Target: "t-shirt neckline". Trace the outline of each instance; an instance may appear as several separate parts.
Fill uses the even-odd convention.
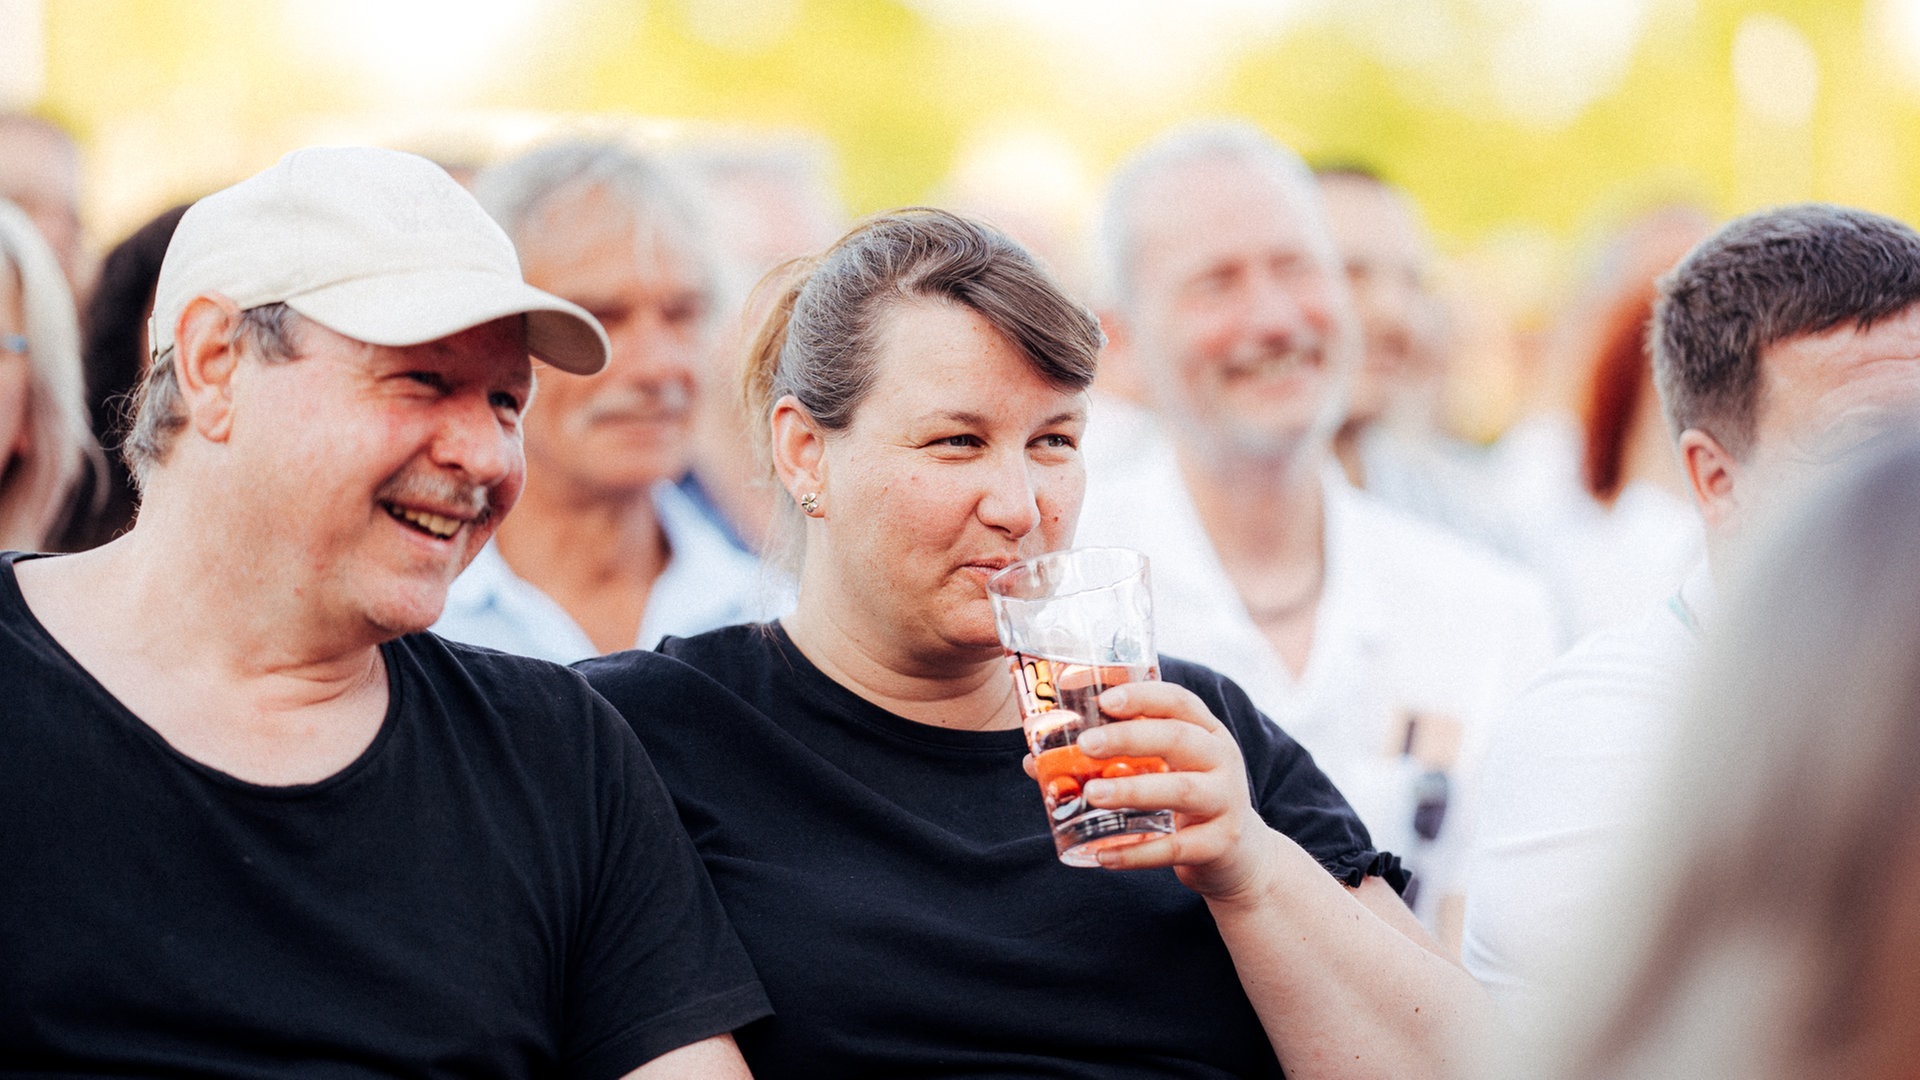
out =
[[[49,632],[24,598],[14,568],[21,561],[59,556],[54,554],[13,551],[0,554],[0,606],[9,606],[20,612],[22,630],[50,650],[57,660],[79,675],[87,691],[105,705],[114,722],[131,728],[136,735],[180,766],[232,790],[267,799],[287,800],[319,795],[348,782],[377,758],[393,733],[403,706],[404,682],[400,679],[396,641],[385,642],[379,645],[388,687],[388,703],[378,731],[359,755],[332,774],[315,781],[283,785],[260,784],[232,774],[184,753],[118,698]]]
[[[888,737],[951,751],[1000,754],[1027,751],[1024,732],[1018,728],[980,731],[948,728],[913,720],[877,705],[837,681],[818,668],[793,641],[778,619],[769,623],[772,640],[784,660],[797,675],[797,690],[832,713]]]

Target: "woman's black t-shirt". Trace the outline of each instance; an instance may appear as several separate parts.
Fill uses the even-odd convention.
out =
[[[659,650],[708,675],[718,687],[644,653],[622,653],[576,666],[630,719],[671,793],[773,1003],[776,1014],[735,1033],[757,1077],[1277,1077],[1280,1069],[1203,901],[1168,870],[1119,872],[1067,867],[1057,860],[1038,788],[1020,767],[1026,749],[1021,731],[958,731],[916,723],[867,702],[814,668],[777,626],[736,626],[688,639],[667,639]],[[1237,734],[1261,814],[1348,884],[1372,872],[1402,885],[1397,859],[1375,852],[1361,823],[1303,749],[1271,725],[1233,683],[1203,667],[1166,659],[1162,676],[1191,689]]]

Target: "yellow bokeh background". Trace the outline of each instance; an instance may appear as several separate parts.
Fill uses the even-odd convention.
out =
[[[1510,322],[1542,321],[1559,306],[1603,237],[1630,213],[1665,200],[1692,200],[1720,217],[1783,201],[1821,198],[1920,220],[1920,0],[714,0],[36,0],[43,35],[44,79],[34,108],[74,128],[88,151],[88,204],[97,240],[108,243],[161,207],[225,184],[308,142],[369,141],[470,161],[532,139],[563,117],[620,116],[669,137],[713,130],[799,129],[820,134],[837,155],[841,195],[851,213],[956,197],[962,187],[995,186],[1074,231],[1108,168],[1131,147],[1181,119],[1226,114],[1247,117],[1315,159],[1365,162],[1411,191],[1453,264],[1479,268],[1460,279]],[[1513,409],[1512,393],[1466,427],[1488,429]]]
[[[201,164],[148,160],[148,168],[183,181],[284,149],[289,140],[352,128],[425,139],[441,115],[456,128],[472,113],[621,113],[673,121],[815,128],[841,151],[847,202],[858,212],[925,198],[969,144],[1010,134],[1046,134],[1093,179],[1131,144],[1184,117],[1228,113],[1249,117],[1310,155],[1371,161],[1415,192],[1442,236],[1465,238],[1521,222],[1565,236],[1624,203],[1673,194],[1701,197],[1723,214],[1786,198],[1828,198],[1912,217],[1916,90],[1881,5],[1840,2],[1422,0],[1321,4],[1226,5],[1058,3],[1054,19],[1019,18],[1012,3],[905,3],[894,0],[438,0],[44,0],[46,79],[41,109],[72,125],[103,153],[122,153],[200,155]],[[1737,32],[1756,15],[1795,29],[1818,59],[1816,96],[1807,124],[1777,123],[1742,106],[1732,68]],[[1580,21],[1632,21],[1629,55],[1584,104],[1529,116],[1509,101],[1515,80],[1535,79],[1534,98],[1566,96],[1510,62],[1531,44],[1534,69],[1590,69],[1595,42],[1571,32],[1516,41],[1516,25],[1548,8],[1591,9]]]

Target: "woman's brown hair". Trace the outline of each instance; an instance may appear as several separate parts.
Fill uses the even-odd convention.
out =
[[[1093,313],[1062,290],[1023,247],[988,224],[935,208],[907,208],[872,217],[860,223],[820,255],[792,261],[775,270],[762,285],[779,290],[751,346],[744,370],[744,393],[760,445],[765,449],[772,406],[789,394],[828,432],[843,431],[874,384],[878,338],[885,316],[904,303],[954,303],[977,313],[1019,350],[1039,376],[1063,390],[1080,391],[1092,382],[1104,336]]]

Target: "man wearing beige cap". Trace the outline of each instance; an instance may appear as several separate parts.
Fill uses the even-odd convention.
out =
[[[372,149],[311,149],[200,202],[183,218],[162,269],[150,331],[154,358],[126,451],[144,500],[134,529],[101,549],[64,557],[0,556],[0,1059],[10,1068],[69,1074],[254,1076],[306,1071],[375,1075],[745,1076],[728,1031],[767,1013],[765,998],[632,731],[575,674],[553,665],[448,643],[421,631],[438,617],[448,586],[511,508],[523,482],[520,421],[532,391],[529,352],[566,373],[591,374],[606,363],[606,336],[583,310],[524,284],[507,238],[446,174],[420,157]]]
[[[609,334],[611,359],[595,380],[551,380],[524,429],[529,483],[521,508],[452,587],[435,632],[450,639],[565,663],[739,623],[761,621],[785,611],[784,595],[675,483],[689,468],[704,349],[714,323],[713,248],[697,197],[664,158],[612,141],[564,139],[485,168],[474,180],[475,197],[515,242],[527,280],[592,312]]]

